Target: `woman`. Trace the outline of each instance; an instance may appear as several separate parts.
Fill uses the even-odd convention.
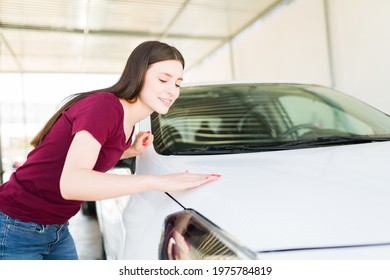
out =
[[[73,95],[53,116],[32,141],[34,148],[29,154],[25,163],[14,172],[8,181],[0,187],[0,259],[78,259],[73,240],[68,230],[68,220],[78,212],[83,201],[101,200],[151,190],[165,192],[183,190],[199,186],[217,179],[221,176],[214,174],[191,174],[187,172],[154,176],[145,175],[127,176],[104,173],[116,165],[119,159],[133,157],[141,154],[153,141],[153,135],[149,132],[139,132],[132,142],[134,125],[154,112],[164,114],[179,96],[180,86],[183,79],[184,59],[176,48],[157,41],[149,41],[141,44],[131,53],[124,70],[118,82],[110,88]]]

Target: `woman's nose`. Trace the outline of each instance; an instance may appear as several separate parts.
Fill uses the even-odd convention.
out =
[[[167,90],[169,94],[176,96],[178,96],[180,91],[180,88],[175,85],[177,84],[172,84],[174,85],[169,85],[168,89]]]

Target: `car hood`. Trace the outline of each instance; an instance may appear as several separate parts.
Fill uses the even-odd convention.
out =
[[[375,244],[390,242],[390,224],[389,220],[390,206],[390,180],[388,168],[390,156],[390,142],[375,143],[282,151],[210,156],[159,156],[153,155],[148,163],[148,171],[165,173],[189,171],[195,173],[217,173],[222,175],[220,180],[189,191],[170,193],[183,207],[194,209],[238,240],[243,245],[254,251],[259,251]],[[153,151],[143,155],[147,160]]]

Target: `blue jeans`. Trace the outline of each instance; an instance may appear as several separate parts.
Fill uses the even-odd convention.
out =
[[[9,216],[0,211],[0,260],[77,260],[78,256],[76,250],[74,241],[68,229],[68,223],[60,225],[43,225],[30,222],[24,222]]]

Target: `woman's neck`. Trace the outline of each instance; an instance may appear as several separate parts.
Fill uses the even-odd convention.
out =
[[[137,123],[146,118],[152,113],[153,113],[150,109],[145,106],[140,102],[138,100],[134,102],[129,102],[123,99],[119,99],[123,107],[124,113],[125,122],[129,125],[133,126]]]

